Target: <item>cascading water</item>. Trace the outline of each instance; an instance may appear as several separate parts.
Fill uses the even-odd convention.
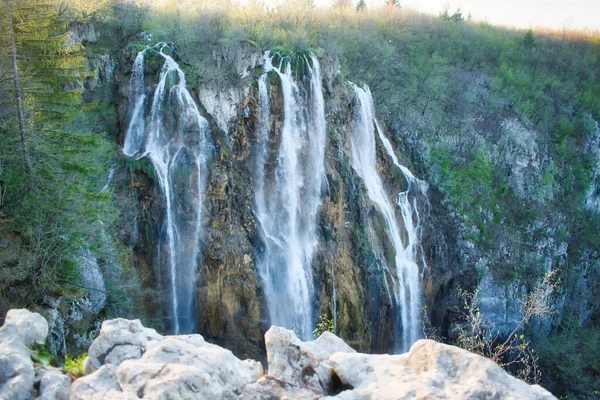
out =
[[[259,130],[256,175],[255,213],[260,226],[264,247],[259,253],[257,266],[262,280],[271,323],[297,330],[305,340],[311,336],[313,325],[313,308],[314,294],[312,268],[312,259],[318,244],[318,236],[316,230],[317,216],[321,203],[321,191],[324,180],[324,159],[326,140],[326,127],[320,67],[317,58],[311,54],[311,63],[305,58],[309,79],[309,92],[304,91],[304,87],[293,80],[290,59],[283,59],[279,68],[272,66],[272,58],[267,51],[265,55],[264,73],[259,80]],[[264,168],[268,155],[270,109],[267,76],[270,71],[275,71],[280,80],[284,109],[284,117],[279,134],[280,145],[275,167],[268,171]],[[270,172],[273,176],[265,179]]]
[[[385,221],[387,235],[393,247],[395,270],[391,270],[385,260],[380,260],[385,271],[383,284],[389,289],[388,278],[391,282],[392,294],[396,308],[396,319],[397,329],[395,345],[395,352],[406,351],[418,339],[420,322],[419,314],[421,301],[419,268],[417,259],[420,248],[420,234],[419,217],[416,202],[410,203],[408,196],[412,186],[417,186],[422,192],[426,191],[426,184],[416,179],[412,173],[398,162],[390,143],[381,130],[375,117],[371,93],[368,88],[363,89],[353,85],[356,98],[356,107],[351,139],[351,155],[353,168],[362,179],[367,189],[369,199],[373,202]],[[375,130],[394,163],[402,172],[408,183],[408,189],[398,195],[397,201],[403,220],[406,236],[404,240],[397,220],[395,211],[389,199],[377,170],[376,153]]]
[[[176,334],[192,332],[195,324],[194,311],[194,295],[200,247],[202,198],[206,183],[208,158],[211,151],[209,140],[210,129],[208,122],[203,118],[186,86],[185,75],[173,58],[164,52],[166,45],[161,43],[152,48],[146,48],[138,54],[133,65],[130,87],[130,123],[126,134],[123,151],[125,155],[134,156],[138,159],[147,156],[154,166],[165,201],[165,227],[167,252],[165,261],[170,289],[168,309],[171,319],[171,331]],[[146,56],[159,57],[163,63],[151,104],[147,104],[144,82],[144,60]]]

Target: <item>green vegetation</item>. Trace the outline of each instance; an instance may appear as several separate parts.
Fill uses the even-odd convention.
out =
[[[313,337],[318,338],[322,333],[327,332],[335,333],[335,328],[333,319],[328,318],[327,315],[323,314],[319,316],[319,320],[313,332]]]
[[[73,358],[67,354],[65,354],[65,359],[63,367],[70,375],[76,378],[82,376],[83,372],[83,363],[87,356],[87,353],[83,353]]]
[[[598,399],[600,384],[600,348],[598,344],[600,340],[600,332],[597,327],[589,323],[582,326],[569,315],[568,310],[560,328],[556,333],[550,335],[539,348],[540,360],[541,367],[547,372],[548,377],[542,377],[542,384],[558,396],[570,399]]]
[[[497,280],[520,280],[531,287],[542,274],[546,254],[535,260],[524,260],[537,237],[568,244],[569,263],[575,263],[589,249],[600,249],[600,217],[582,206],[589,191],[598,192],[593,171],[600,160],[585,149],[600,117],[600,34],[570,31],[510,30],[472,21],[459,10],[444,9],[437,17],[420,15],[391,0],[381,9],[368,9],[365,2],[339,1],[328,13],[314,8],[311,0],[292,0],[275,9],[266,9],[259,1],[232,7],[187,0],[133,3],[108,0],[84,3],[80,1],[12,0],[9,8],[1,7],[0,19],[12,22],[18,78],[13,67],[9,23],[0,27],[0,237],[9,238],[10,246],[1,253],[0,315],[10,307],[40,304],[44,295],[80,298],[86,293],[78,284],[78,257],[82,249],[92,249],[101,261],[115,259],[124,266],[128,282],[136,279],[130,267],[131,254],[116,243],[105,247],[105,231],[112,235],[118,214],[111,191],[102,191],[107,170],[116,157],[115,134],[117,111],[98,93],[84,96],[85,52],[106,51],[116,59],[135,52],[149,43],[139,35],[143,30],[153,34],[153,41],[175,42],[175,56],[185,70],[190,85],[213,80],[222,87],[236,83],[240,76],[215,68],[212,52],[217,45],[249,45],[291,58],[294,69],[305,65],[301,60],[311,51],[322,57],[339,59],[343,79],[371,86],[378,114],[399,143],[405,145],[404,159],[419,176],[427,180],[460,229],[457,236],[474,244],[490,260],[489,267]],[[596,340],[597,322],[591,321],[583,326],[564,326],[540,347],[540,364],[565,393],[581,396],[598,382],[598,357],[572,356]],[[359,207],[352,211],[360,220],[350,225],[356,260],[370,274],[380,273],[364,224],[365,217]],[[92,21],[101,32],[98,43],[66,45],[68,24]],[[108,285],[110,306],[125,310],[133,288],[122,289],[117,275]],[[340,154],[336,165],[353,200],[360,201],[347,159]],[[221,160],[232,159],[222,131],[217,140]],[[154,173],[148,161],[140,160],[131,164],[152,179]],[[332,321],[323,316],[317,329],[330,330]],[[79,358],[68,361],[76,369]],[[523,172],[514,166],[526,162]]]
[[[11,7],[0,7],[0,19],[12,21],[12,35],[8,24],[1,24],[0,77],[0,208],[0,237],[7,238],[7,250],[0,252],[0,315],[14,307],[33,307],[43,303],[44,296],[63,297],[63,309],[71,300],[78,301],[89,294],[79,281],[83,254],[90,249],[101,265],[112,265],[122,260],[122,247],[109,235],[118,215],[109,190],[103,190],[109,167],[114,161],[116,147],[112,137],[116,116],[113,106],[89,95],[83,96],[86,76],[95,74],[86,68],[84,47],[79,43],[69,44],[67,26],[80,18],[94,18],[95,13],[88,6],[72,2],[59,3],[45,0],[15,0],[7,2]],[[125,312],[132,307],[116,295],[117,291],[108,291],[108,310]],[[14,54],[9,40],[12,36],[15,42]],[[122,271],[110,271],[113,276],[119,275]],[[20,96],[22,102],[14,101]]]
[[[31,357],[34,362],[43,366],[52,366],[56,365],[56,361],[54,357],[46,347],[44,344],[36,343],[32,349],[32,355]]]

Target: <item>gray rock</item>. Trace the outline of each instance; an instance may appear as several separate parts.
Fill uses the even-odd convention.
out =
[[[51,308],[48,313],[49,333],[46,340],[46,344],[51,353],[57,355],[64,355],[66,352],[65,323],[64,319],[60,312],[55,308]]]
[[[218,47],[213,50],[212,55],[213,59],[217,62],[217,67],[220,69],[223,63],[231,65],[239,75],[243,78],[249,75],[250,71],[263,63],[262,53],[260,47],[250,42],[243,42],[230,45],[223,45]]]
[[[78,255],[78,261],[80,274],[79,279],[79,284],[86,289],[88,293],[87,297],[87,301],[82,302],[81,306],[85,309],[97,313],[105,307],[106,303],[106,287],[102,273],[96,257],[93,252],[88,249],[81,248]]]
[[[0,340],[15,340],[27,347],[31,346],[35,343],[44,343],[48,333],[48,323],[40,314],[32,313],[25,309],[11,309],[6,315],[4,324],[0,330]]]
[[[153,342],[148,345],[148,350],[141,359],[125,361],[117,370],[117,379],[123,390],[135,393],[146,399],[164,399],[171,393],[181,393],[183,398],[198,398],[233,399],[237,398],[246,385],[254,382],[263,375],[262,366],[257,362],[249,360],[243,361],[236,358],[230,351],[223,349],[218,346],[206,343],[201,335],[188,335],[190,336],[168,337],[159,342]]]
[[[350,400],[375,398],[380,400],[405,398],[416,399],[556,399],[553,395],[537,385],[530,385],[509,375],[493,361],[453,346],[446,345],[430,340],[420,340],[413,345],[408,353],[397,355],[372,355],[345,353],[335,353],[329,360],[335,371],[344,384],[350,385],[353,389],[342,392],[333,398]]]
[[[125,394],[121,392],[116,380],[116,366],[110,364],[106,364],[92,374],[78,379],[73,382],[71,389],[70,400],[105,400],[128,399],[139,399],[136,395],[132,393]]]
[[[313,400],[321,398],[322,396],[308,389],[300,388],[296,385],[288,383],[269,375],[267,375],[262,377],[256,382],[246,386],[242,394],[241,398],[245,400],[283,399],[306,400]]]
[[[339,352],[355,353],[356,352],[335,335],[329,332],[324,332],[315,342],[304,342],[297,338],[293,331],[278,327],[272,326],[265,335],[265,343],[267,348],[268,374],[293,386],[306,389],[321,395],[329,393],[333,374],[333,370],[327,359],[334,353]]]
[[[176,394],[177,398],[194,399],[237,399],[245,387],[260,378],[263,374],[262,366],[258,362],[249,360],[243,361],[238,359],[229,351],[208,343],[199,335],[190,335],[186,336],[171,336],[147,343],[147,349],[141,358],[125,360],[117,367],[108,363],[92,374],[78,380],[73,384],[71,400],[85,399],[132,398],[157,399],[167,399]]]
[[[106,364],[111,364],[117,366],[126,359],[140,358],[145,351],[147,343],[153,340],[160,340],[164,337],[159,334],[153,329],[143,327],[139,320],[127,320],[119,318],[119,319],[108,320],[103,322],[99,335],[90,346],[84,374],[88,374],[93,372]]]
[[[35,379],[35,374],[33,365],[31,361],[31,351],[20,341],[14,337],[8,339],[5,337],[0,337],[0,398],[5,399],[24,400],[32,397],[32,391]]]
[[[94,28],[93,24],[89,23],[75,22],[70,25],[66,31],[70,34],[65,44],[68,45],[72,45],[85,42],[93,43],[97,43],[97,35]]]
[[[36,374],[37,378],[36,381],[39,382],[39,395],[38,400],[69,400],[70,394],[70,389],[71,381],[70,377],[64,374],[56,368],[40,366],[36,368]]]
[[[209,83],[200,85],[198,89],[200,99],[205,109],[214,119],[220,129],[227,133],[237,117],[238,110],[243,101],[248,94],[249,87],[221,87],[214,81]]]
[[[0,249],[4,249],[8,247],[8,243],[7,239],[3,238],[0,238]]]
[[[36,343],[44,343],[48,330],[48,324],[42,316],[24,309],[14,309],[7,312],[4,325],[0,329],[0,398],[17,400],[34,398],[35,369],[31,360],[31,351],[28,347]]]

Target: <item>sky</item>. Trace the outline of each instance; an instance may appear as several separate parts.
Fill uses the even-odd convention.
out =
[[[401,0],[401,6],[408,8],[436,15],[447,5],[452,13],[459,7],[466,18],[470,12],[474,20],[485,21],[497,25],[503,25],[521,28],[547,27],[560,30],[565,29],[589,29],[600,30],[600,0]],[[382,4],[383,0],[365,0],[369,6],[377,6]],[[332,0],[315,0],[316,5],[325,5],[330,4]]]

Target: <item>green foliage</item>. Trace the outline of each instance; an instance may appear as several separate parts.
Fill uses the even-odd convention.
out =
[[[536,46],[535,38],[534,37],[533,32],[530,28],[525,34],[522,40],[522,42],[525,47],[530,49]]]
[[[3,278],[0,288],[0,302],[6,307],[22,307],[41,302],[44,294],[75,296],[84,296],[86,291],[78,285],[81,253],[87,248],[94,248],[99,259],[105,257],[106,232],[117,215],[109,191],[101,191],[116,147],[108,133],[117,118],[111,105],[92,102],[82,103],[81,96],[85,72],[83,50],[79,45],[66,45],[66,23],[56,3],[43,0],[17,0],[14,9],[14,21],[17,46],[17,59],[22,81],[28,146],[33,167],[30,181],[24,180],[24,164],[20,153],[15,108],[2,100],[0,127],[0,182],[2,197],[0,204],[0,227],[18,237],[20,245],[19,256],[10,260],[0,259],[0,264],[11,263],[12,269]],[[11,86],[0,81],[1,99],[10,98]],[[0,58],[0,69],[4,67],[5,58]]]
[[[464,215],[475,221],[479,221],[479,215],[478,208],[494,209],[496,194],[496,190],[493,185],[493,171],[485,150],[480,148],[474,149],[466,160],[456,160],[451,153],[440,148],[435,148],[431,157],[439,169],[439,186],[446,199]]]
[[[82,376],[83,372],[83,363],[86,357],[87,357],[87,353],[83,353],[78,356],[72,358],[72,357],[67,354],[65,356],[63,368],[73,376],[78,377]]]
[[[45,344],[35,343],[32,349],[32,354],[31,359],[36,363],[45,366],[51,366],[56,365],[56,361],[50,351],[46,348]]]
[[[356,6],[356,11],[358,12],[366,9],[366,4],[365,0],[359,0],[359,1]]]
[[[319,316],[319,321],[316,326],[316,327],[313,332],[313,337],[318,338],[322,333],[327,332],[335,333],[335,328],[333,319],[327,318],[327,315],[323,314]]]
[[[600,386],[600,344],[600,331],[592,323],[581,327],[570,312],[565,312],[563,321],[559,330],[551,335],[537,347],[540,355],[540,363],[549,376],[543,380],[543,385],[560,398],[575,399],[597,399],[599,394],[597,390]]]

